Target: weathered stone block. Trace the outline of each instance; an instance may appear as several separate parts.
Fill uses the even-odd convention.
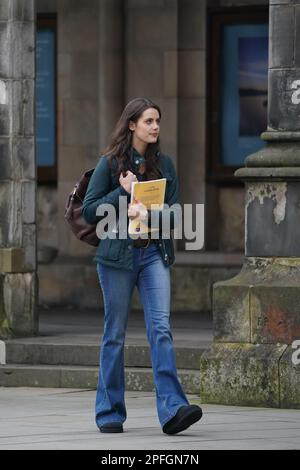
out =
[[[162,116],[160,132],[160,136],[163,142],[164,152],[169,155],[172,159],[176,168],[177,162],[177,140],[178,130],[177,107],[177,98],[165,98],[158,100],[156,99],[155,101],[160,107],[162,111]]]
[[[0,137],[9,135],[10,127],[10,115],[9,108],[8,104],[0,104]]]
[[[0,6],[0,19],[1,21],[5,21],[9,19],[9,4],[8,0],[3,0],[5,1],[1,1]]]
[[[83,2],[74,8],[74,4],[68,1],[63,3],[61,0],[58,3],[58,7],[59,15],[61,19],[58,37],[58,49],[62,52],[69,52],[73,51],[80,52],[89,52],[94,51],[96,55],[98,50],[99,18],[98,14],[99,0],[89,0],[89,2]]]
[[[230,405],[262,406],[279,407],[280,403],[279,360],[286,348],[286,345],[257,345],[232,343],[220,344],[214,343],[210,350],[203,353],[200,360],[200,395],[203,402]]]
[[[33,136],[34,134],[35,113],[35,109],[34,104],[35,104],[34,97],[35,91],[34,87],[35,85],[34,80],[23,80],[22,83],[23,84],[22,91],[23,119],[23,130],[24,136]]]
[[[202,98],[181,98],[179,101],[179,117],[181,124],[178,129],[180,143],[188,148],[191,146],[195,146],[198,148],[204,148],[202,147],[204,140],[204,130],[203,121],[205,114],[206,101]]]
[[[180,49],[205,49],[206,45],[206,1],[191,0],[178,1],[178,40]]]
[[[60,383],[60,387],[69,388],[96,388],[98,380],[98,368],[89,368],[85,367],[84,369],[79,367],[75,369],[75,367],[71,370],[62,367],[61,370]]]
[[[71,73],[69,77],[70,83],[70,93],[72,97],[76,97],[78,99],[95,99],[95,93],[97,93],[98,85],[98,63],[93,52],[91,53],[85,52],[83,53],[74,53],[71,57]],[[110,82],[113,82],[119,71],[119,69],[115,70],[114,64],[113,62],[110,70],[105,69],[105,74],[110,73]],[[117,65],[119,65],[121,61],[119,59],[119,54],[115,54]]]
[[[33,181],[23,181],[22,184],[22,219],[23,223],[27,224],[31,224],[35,223],[36,201],[36,183]]]
[[[10,3],[10,19],[23,22],[26,21],[34,21],[35,19],[35,0],[11,0]]]
[[[35,64],[35,27],[34,22],[30,22],[26,23],[22,22],[18,22],[14,23],[8,23],[8,25],[2,22],[0,29],[0,36],[6,46],[4,50],[6,53],[6,57],[1,55],[1,73],[4,72],[3,76],[9,78],[34,78]],[[10,54],[6,52],[10,50]]]
[[[279,369],[280,383],[280,403],[282,408],[300,408],[300,364],[299,360],[300,356],[299,346],[295,349],[289,346],[284,353],[280,361]],[[300,340],[300,334],[298,338]]]
[[[12,169],[11,170],[10,149],[10,144],[8,139],[4,139],[0,140],[0,180],[3,180],[8,179],[11,177],[11,173]]]
[[[7,82],[4,80],[0,80],[0,105],[4,105],[8,104],[8,99],[7,86]]]
[[[299,204],[300,192],[300,185],[296,182],[274,182],[272,183],[262,182],[256,183],[248,183],[246,190],[246,223],[245,221],[246,256],[254,256],[261,257],[268,256],[272,257],[276,256],[281,257],[296,257],[300,256],[300,224],[295,224],[295,220],[300,219],[300,208]]]
[[[23,107],[22,98],[23,100],[22,91],[22,82],[19,80],[15,80],[10,82],[8,86],[10,95],[10,104],[11,102],[10,111],[10,118],[12,122],[11,127],[11,133],[16,136],[23,135]]]
[[[163,7],[165,3],[165,0],[127,0],[125,6],[126,4],[126,8],[130,9],[150,7],[150,8]]]
[[[292,33],[294,29],[294,8],[290,5],[285,6],[274,6],[270,8],[270,23],[271,27],[270,36],[270,62],[269,67],[275,68],[276,67],[290,67],[294,66],[293,62],[294,58],[294,36]]]
[[[211,309],[210,301],[211,283],[209,277],[209,273],[207,269],[200,269],[196,267],[173,267],[171,271],[171,281],[172,291],[171,306],[172,310],[193,311],[207,311]]]
[[[9,326],[8,321],[6,317],[5,310],[3,294],[3,287],[5,276],[5,275],[0,272],[0,338],[7,337],[9,336]]]
[[[129,100],[138,96],[145,96],[156,97],[162,94],[163,86],[163,58],[161,52],[154,50],[155,51],[149,50],[146,55],[144,51],[137,51],[135,50],[128,53],[126,61],[127,62],[126,67],[128,76],[127,83],[127,95]]]
[[[3,298],[5,317],[3,321],[4,325],[2,328],[3,332],[13,331],[14,335],[19,336],[26,335],[33,335],[37,333],[37,318],[35,306],[35,301],[37,292],[37,281],[35,273],[25,273],[23,274],[5,274],[3,282]]]
[[[24,251],[20,248],[0,248],[0,272],[7,273],[19,273],[24,271]]]
[[[73,263],[61,262],[38,266],[39,284],[39,300],[41,304],[50,305],[73,305],[81,308],[102,308],[103,304],[102,296],[96,271],[95,265],[90,263],[86,265],[83,263],[73,261]],[[85,286],[84,290],[81,286]]]
[[[201,145],[189,145],[188,159],[186,156],[186,144],[180,144],[178,150],[178,169],[181,199],[183,204],[194,204],[205,203],[205,196],[206,190],[204,184],[200,184],[201,181],[204,181],[205,175],[204,161],[201,161],[200,156],[204,150],[204,140]],[[179,125],[179,129],[183,124]],[[193,208],[193,212],[196,213],[196,212]]]
[[[108,98],[102,94],[101,104],[98,115],[99,117],[99,143],[97,147],[97,152],[94,153],[94,155],[98,154],[99,148],[101,152],[105,147],[106,143],[108,142],[111,131],[114,127],[121,114],[123,106],[121,97],[113,98]],[[117,93],[117,86],[116,88],[116,95]]]
[[[33,137],[29,137],[25,138],[14,138],[12,144],[13,173],[15,179],[34,179],[36,175],[35,154],[35,142]]]
[[[199,393],[200,383],[200,374],[196,372],[192,371],[184,371],[180,370],[178,376],[179,380],[184,390],[188,393],[194,394],[198,394]]]
[[[284,70],[278,69],[269,69],[269,101],[270,105],[269,110],[269,128],[271,129],[285,131],[283,130],[295,131],[300,130],[300,109],[298,104],[292,102],[292,98],[295,93],[296,89],[292,86],[295,81],[299,80],[300,71],[298,67],[293,69],[288,69]]]
[[[60,157],[58,160],[58,172],[60,176],[60,181],[69,181],[75,183],[78,179],[83,170],[87,149],[85,146],[71,145],[60,145]],[[97,165],[97,159],[95,155],[95,160],[91,167]],[[67,197],[67,192],[64,196]],[[60,195],[63,196],[63,194]]]
[[[99,3],[99,26],[100,30],[99,43],[99,47],[101,51],[118,51],[121,53],[122,46],[121,45],[123,41],[124,36],[123,35],[125,27],[125,21],[124,12],[123,8],[127,8],[122,0],[105,0]],[[101,52],[100,53],[100,63],[101,61]]]
[[[13,179],[11,180],[29,179],[34,180],[36,172],[34,153],[35,149],[34,140],[33,138],[21,138],[14,136],[10,142],[8,138],[0,139],[0,179],[4,180]]]
[[[0,51],[0,77],[3,78],[10,78],[11,70],[10,63],[11,65],[11,58],[9,53],[10,49],[9,37],[9,33],[11,26],[10,24],[5,22],[1,22],[0,25],[0,42],[1,46]],[[2,3],[1,1],[0,8],[1,8]]]
[[[250,310],[249,287],[243,284],[243,277],[239,275],[234,278],[226,281],[218,282],[213,286],[213,308],[214,330],[214,336],[216,341],[225,342],[250,342]]]
[[[120,51],[107,51],[103,54],[102,61],[100,67],[102,66],[105,70],[105,74],[100,75],[99,81],[100,85],[99,89],[100,95],[100,102],[102,103],[101,97],[105,97],[105,99],[119,99],[120,101],[121,95],[122,81],[124,74],[124,68],[123,63],[121,59],[121,55]]]
[[[295,66],[298,67],[300,66],[300,11],[299,4],[295,9],[295,22],[296,20],[295,29],[295,44],[294,48],[295,62]]]
[[[35,72],[35,26],[33,22],[23,23],[25,22],[16,23],[12,23],[11,36],[11,66],[12,78],[34,78]]]
[[[0,386],[9,387],[50,387],[57,388],[61,386],[61,369],[47,366],[29,365],[30,366],[18,365],[11,366],[7,365],[0,368]]]
[[[134,48],[139,49],[153,50],[154,49],[163,50],[170,49],[175,49],[177,45],[177,8],[163,9],[156,9],[152,8],[149,10],[136,9],[135,13],[134,20],[134,37],[135,39]]]
[[[296,258],[292,259],[280,258],[246,258],[245,263],[240,273],[234,278],[224,282],[215,283],[213,297],[216,340],[223,341],[261,343],[281,343],[288,344],[300,335],[300,316],[299,312],[300,292],[300,260]]]
[[[97,100],[79,100],[73,99],[68,101],[64,105],[63,120],[62,124],[63,128],[61,129],[63,137],[63,143],[67,145],[87,145],[96,144],[98,132],[98,104]]]
[[[71,99],[71,81],[72,77],[71,74],[72,58],[72,54],[68,53],[57,53],[57,65],[59,84],[59,92],[60,100],[67,99]]]
[[[270,285],[254,286],[251,290],[251,342],[256,343],[280,343],[289,344],[295,339],[300,338],[300,313],[299,309],[300,301],[300,277],[299,276],[291,282],[298,285],[290,285],[291,278],[284,281],[273,280],[272,277],[267,278]]]
[[[178,55],[177,51],[165,51],[164,54],[164,97],[177,97],[178,93],[178,75],[177,71],[178,63]]]
[[[24,271],[34,271],[36,268],[37,254],[36,249],[37,251],[36,242],[36,224],[23,224],[23,231],[22,235],[23,241],[23,247],[25,259],[24,266]]]
[[[39,247],[44,245],[56,248],[58,247],[59,234],[57,229],[58,225],[57,216],[57,189],[53,187],[45,186],[37,186],[37,221],[38,243]]]
[[[1,183],[0,188],[0,220],[3,221],[0,225],[0,246],[6,247],[7,246],[21,246],[22,236],[22,209],[21,186],[18,182],[11,181]]]
[[[180,96],[187,98],[201,98],[205,97],[206,90],[205,73],[205,52],[201,50],[194,50],[190,51],[179,51],[178,56],[179,87]]]

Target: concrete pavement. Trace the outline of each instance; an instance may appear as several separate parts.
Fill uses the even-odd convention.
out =
[[[99,433],[94,423],[94,408],[95,390],[0,387],[0,450],[14,449],[87,450],[134,450],[132,449],[155,450],[249,449],[300,449],[300,410],[289,410],[265,408],[238,407],[202,404],[204,415],[202,420],[183,432],[173,436],[163,435],[157,418],[154,394],[149,392],[127,392],[126,399],[128,415],[123,434],[108,435]],[[189,395],[190,403],[199,403],[199,396]]]

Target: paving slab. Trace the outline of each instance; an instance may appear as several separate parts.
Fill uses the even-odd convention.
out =
[[[81,389],[59,389],[15,387],[1,387],[0,392],[0,450],[22,450],[26,449],[43,450],[138,450],[193,450],[218,449],[300,449],[300,410],[288,410],[265,408],[241,407],[201,404],[204,412],[202,420],[185,431],[174,436],[169,436],[162,433],[157,416],[154,394],[149,392],[126,392],[126,399],[128,418],[124,425],[124,434],[107,435],[99,433],[94,423],[94,412],[95,390]],[[188,395],[190,403],[200,403],[198,395]]]

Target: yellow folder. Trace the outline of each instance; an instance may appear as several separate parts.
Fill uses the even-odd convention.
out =
[[[137,182],[132,183],[131,196],[131,204],[137,204],[139,200],[148,210],[160,210],[163,208],[165,196],[166,184],[166,178],[161,179]],[[138,218],[129,220],[128,233],[131,235],[137,236],[158,230],[153,228],[151,229],[144,223]]]

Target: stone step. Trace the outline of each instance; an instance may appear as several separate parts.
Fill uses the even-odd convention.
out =
[[[82,388],[87,389],[92,388],[96,388],[97,384],[98,371],[98,367],[76,366],[46,365],[40,365],[10,364],[10,365],[0,365],[0,386],[9,387],[16,387],[20,386],[25,387],[70,388]],[[125,368],[125,378],[126,390],[131,391],[154,391],[152,369],[148,368],[139,368]],[[192,370],[178,369],[178,375],[181,382],[186,393],[199,394],[200,386],[199,370]]]
[[[65,339],[60,342],[47,337],[41,340],[40,338],[12,340],[6,342],[6,364],[13,364],[59,365],[82,366],[98,366],[99,358],[99,347],[98,342],[94,344],[88,342],[81,344],[75,340],[69,341]],[[187,346],[175,347],[176,361],[178,368],[185,369],[199,369],[200,365],[200,355],[209,347],[209,343],[204,343],[198,346]],[[148,344],[130,344],[125,346],[125,366],[130,367],[151,367],[150,352]]]

